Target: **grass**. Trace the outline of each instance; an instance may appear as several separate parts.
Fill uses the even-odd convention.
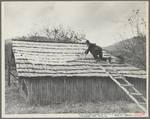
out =
[[[56,114],[75,113],[141,113],[143,112],[136,104],[122,100],[118,101],[108,101],[110,100],[103,102],[88,102],[76,103],[72,102],[68,103],[66,102],[59,104],[44,105],[36,104],[38,105],[33,105],[27,104],[25,99],[19,95],[19,86],[14,86],[16,85],[12,84],[13,77],[11,77],[11,85],[12,86],[8,87],[7,82],[7,76],[6,74],[5,89],[5,114]]]

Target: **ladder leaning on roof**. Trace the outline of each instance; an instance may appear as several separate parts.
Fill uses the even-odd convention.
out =
[[[135,88],[132,84],[127,81],[126,78],[121,75],[116,71],[112,69],[113,70],[104,69],[106,68],[102,66],[107,64],[101,64],[100,63],[100,68],[102,68],[107,74],[118,86],[122,88],[125,92],[138,106],[145,112],[147,112],[146,106],[147,108],[147,102],[145,97],[136,89]],[[145,102],[140,102],[134,97],[135,95],[138,96],[140,96],[143,100]],[[128,91],[126,87],[130,87],[130,89],[133,89],[135,93],[132,93]],[[124,80],[122,81],[126,82],[126,84],[122,84],[117,80]],[[112,68],[113,64],[108,64],[106,65],[111,66]]]

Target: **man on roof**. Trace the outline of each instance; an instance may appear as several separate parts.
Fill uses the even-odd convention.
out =
[[[99,60],[105,61],[109,60],[109,64],[111,61],[111,57],[105,58],[103,56],[102,48],[101,47],[96,45],[97,44],[90,43],[88,39],[86,42],[85,42],[88,47],[88,48],[85,52],[86,56],[89,52],[90,50],[90,52],[93,56],[96,61],[96,62],[101,61]]]

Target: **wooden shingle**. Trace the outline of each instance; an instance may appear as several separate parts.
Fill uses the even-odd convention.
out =
[[[14,54],[17,72],[18,72],[18,76],[27,77],[34,77],[49,76],[53,77],[68,76],[66,77],[73,76],[83,76],[90,77],[94,76],[99,77],[108,77],[106,73],[99,67],[99,64],[96,64],[94,59],[92,55],[90,54],[87,55],[87,59],[84,59],[84,53],[87,48],[85,44],[81,44],[61,43],[48,43],[50,42],[45,43],[39,42],[19,41],[14,40],[13,42],[12,40],[12,47]],[[142,71],[139,69],[135,67],[129,65],[121,64],[123,65],[116,64],[112,64],[114,65],[110,67],[110,65],[105,62],[101,62],[100,64],[104,66],[105,68],[110,70],[113,69],[117,70],[119,74],[121,74],[128,77],[136,77],[145,78],[146,76],[146,72]],[[104,51],[105,56],[110,55],[105,52]],[[116,58],[112,56],[112,60]]]

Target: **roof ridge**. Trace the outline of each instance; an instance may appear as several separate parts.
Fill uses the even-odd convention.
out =
[[[36,42],[43,43],[41,42],[50,43],[58,43],[71,44],[86,44],[84,43],[79,43],[71,42],[67,42],[61,41],[63,42],[59,41],[49,41],[47,40],[43,41],[45,40],[41,41],[31,40],[22,39],[24,40],[18,39],[12,39],[12,41],[19,41],[32,42]]]

